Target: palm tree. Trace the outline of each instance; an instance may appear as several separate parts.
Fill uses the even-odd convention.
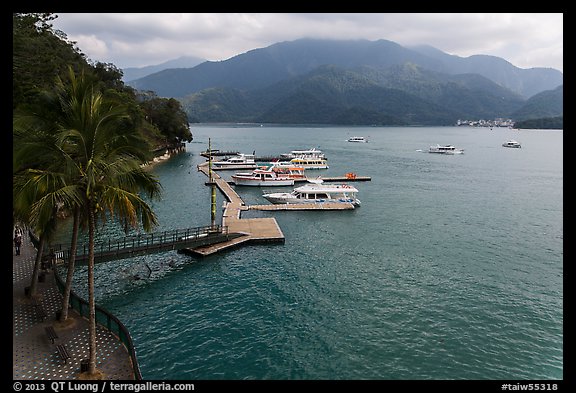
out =
[[[157,222],[157,217],[143,198],[139,194],[140,190],[146,192],[149,198],[159,197],[161,189],[160,184],[154,176],[139,166],[146,151],[143,141],[132,125],[127,111],[119,104],[107,101],[101,93],[94,90],[93,86],[83,75],[78,79],[70,68],[69,74],[70,82],[67,88],[61,82],[58,94],[61,115],[56,122],[58,150],[62,153],[60,167],[65,175],[66,186],[59,189],[66,197],[59,201],[74,212],[78,219],[75,223],[87,225],[89,242],[88,271],[90,357],[88,373],[93,376],[96,372],[96,328],[94,282],[94,250],[95,234],[97,223],[112,218],[117,219],[125,228],[142,226],[148,232]],[[34,211],[44,211],[37,205]]]
[[[55,231],[56,223],[55,214],[59,206],[63,206],[66,194],[56,191],[65,186],[63,175],[58,167],[60,160],[60,150],[57,146],[54,128],[39,112],[32,115],[18,114],[14,117],[13,126],[14,133],[13,162],[13,216],[19,221],[30,227],[40,238],[28,296],[33,297],[36,292],[38,273],[45,244]],[[43,100],[39,108],[49,108],[48,102]]]
[[[159,196],[161,188],[156,178],[141,168],[142,144],[139,134],[130,125],[128,112],[121,105],[107,102],[101,93],[95,91],[85,78],[77,79],[70,69],[70,88],[67,94],[61,94],[63,112],[67,115],[61,126],[61,137],[63,150],[67,152],[78,176],[74,184],[82,198],[79,205],[80,213],[87,219],[89,244],[88,267],[89,321],[90,353],[88,373],[93,375],[96,371],[96,329],[94,275],[94,247],[96,226],[99,221],[105,221],[111,217],[116,218],[123,224],[138,228],[140,222],[145,231],[150,231],[158,219],[150,207],[137,192],[144,191],[152,198]]]
[[[56,224],[54,207],[50,208],[48,204],[52,201],[46,196],[50,193],[47,178],[42,171],[30,170],[30,169],[15,176],[13,182],[13,212],[18,221],[25,223],[29,227],[39,236],[39,243],[34,265],[31,281],[27,295],[28,297],[32,298],[36,296],[38,278],[43,252],[46,242],[54,233]],[[42,200],[43,202],[43,208],[38,207]],[[45,211],[49,211],[48,215]]]
[[[62,149],[58,134],[58,121],[66,117],[60,104],[59,95],[42,93],[38,104],[17,112],[14,117],[13,126],[14,137],[13,160],[13,207],[14,215],[21,221],[33,226],[34,232],[40,235],[40,243],[33,272],[29,296],[35,296],[39,266],[47,238],[43,235],[47,222],[55,227],[46,233],[50,235],[55,231],[57,212],[65,209],[73,211],[74,220],[67,276],[63,299],[60,321],[65,322],[68,316],[68,306],[73,276],[80,215],[79,205],[80,197],[74,194],[75,188],[70,186],[75,176],[66,166],[68,155]],[[40,215],[40,211],[52,213]],[[39,196],[42,190],[45,197]],[[43,217],[46,223],[38,220]]]

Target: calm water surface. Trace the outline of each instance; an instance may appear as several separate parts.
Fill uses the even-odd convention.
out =
[[[563,131],[456,128],[342,128],[193,126],[194,141],[187,145],[187,151],[154,168],[164,188],[163,200],[152,204],[161,221],[158,230],[210,225],[210,191],[196,165],[205,161],[198,153],[208,148],[209,137],[213,148],[274,156],[295,149],[318,147],[326,153],[331,169],[310,171],[309,175],[339,176],[349,172],[372,177],[372,181],[355,183],[363,206],[349,212],[250,212],[242,217],[275,217],[287,240],[284,245],[249,245],[199,260],[172,252],[96,265],[99,304],[119,317],[131,331],[144,379],[563,379]],[[421,152],[437,142],[466,149],[464,155],[446,156]],[[236,188],[247,204],[268,203],[262,197],[263,188]],[[522,142],[522,149],[503,148],[501,144],[510,138]],[[371,141],[366,144],[345,142],[352,135],[364,135]],[[78,282],[84,282],[84,273],[80,267]],[[224,199],[218,194],[218,208]]]

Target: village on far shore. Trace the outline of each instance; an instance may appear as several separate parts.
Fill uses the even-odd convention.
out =
[[[484,127],[498,127],[513,128],[515,123],[511,119],[497,118],[493,120],[486,120],[482,119],[478,120],[462,120],[458,119],[455,126],[461,126]]]

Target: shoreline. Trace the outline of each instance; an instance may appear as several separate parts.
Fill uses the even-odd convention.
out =
[[[169,159],[174,155],[187,151],[184,142],[181,146],[173,148],[166,148],[164,154],[154,157],[151,161],[141,164],[141,167],[147,169],[152,169],[156,165],[160,163],[164,162]]]

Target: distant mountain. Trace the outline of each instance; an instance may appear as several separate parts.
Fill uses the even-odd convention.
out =
[[[277,43],[267,47],[249,51],[224,61],[214,62],[205,62],[191,69],[167,69],[133,81],[129,84],[138,89],[155,91],[159,96],[170,97],[183,97],[207,88],[233,88],[247,91],[266,87],[290,77],[305,74],[322,65],[333,65],[345,68],[352,68],[364,66],[382,68],[410,63],[432,71],[453,75],[474,73],[485,77],[525,98],[542,91],[552,89],[563,83],[563,74],[557,70],[546,68],[521,69],[498,57],[478,55],[466,58],[450,55],[428,46],[409,49],[387,40],[370,41],[366,40],[333,40],[301,39],[293,41]]]
[[[510,90],[521,95],[526,99],[542,91],[552,89],[563,84],[563,75],[560,71],[550,68],[543,68],[539,67],[526,69],[522,69],[515,66],[503,59],[495,56],[481,55],[475,55],[465,58],[454,55],[450,55],[430,46],[423,45],[412,47],[412,49],[438,62],[436,66],[432,64],[429,69],[451,74],[475,73],[481,75]]]
[[[390,41],[352,40],[348,41],[301,39],[252,50],[224,61],[214,62],[206,61],[192,68],[166,69],[131,82],[132,87],[142,90],[153,90],[160,96],[179,98],[191,121],[210,122],[246,122],[385,125],[400,124],[454,124],[458,118],[492,119],[498,117],[510,117],[523,106],[529,95],[556,88],[563,83],[563,73],[552,69],[521,69],[500,58],[492,56],[472,56],[465,58],[449,55],[429,46],[409,49]],[[537,104],[540,109],[545,104]]]
[[[441,106],[457,113],[459,117],[468,118],[482,118],[505,117],[518,108],[524,101],[522,97],[478,74],[465,74],[451,75],[428,70],[410,63],[384,68],[363,67],[359,70],[376,83],[384,87],[400,90]]]
[[[526,101],[522,107],[512,113],[512,118],[518,121],[546,118],[550,118],[563,117],[563,85],[562,85],[553,90],[549,90],[536,94]]]
[[[129,67],[122,70],[124,75],[122,80],[126,83],[166,69],[179,68],[191,68],[207,60],[191,56],[183,56],[176,59],[165,62],[157,65],[153,65],[142,67]]]
[[[321,66],[306,74],[286,79],[264,88],[247,91],[233,88],[217,88],[205,89],[181,99],[182,105],[190,118],[200,122],[251,122],[274,123],[343,124],[372,125],[453,125],[458,118],[484,118],[505,117],[522,106],[524,100],[519,96],[479,75],[448,75],[432,72],[411,64],[385,68],[361,67],[354,69],[346,69],[334,66]]]

